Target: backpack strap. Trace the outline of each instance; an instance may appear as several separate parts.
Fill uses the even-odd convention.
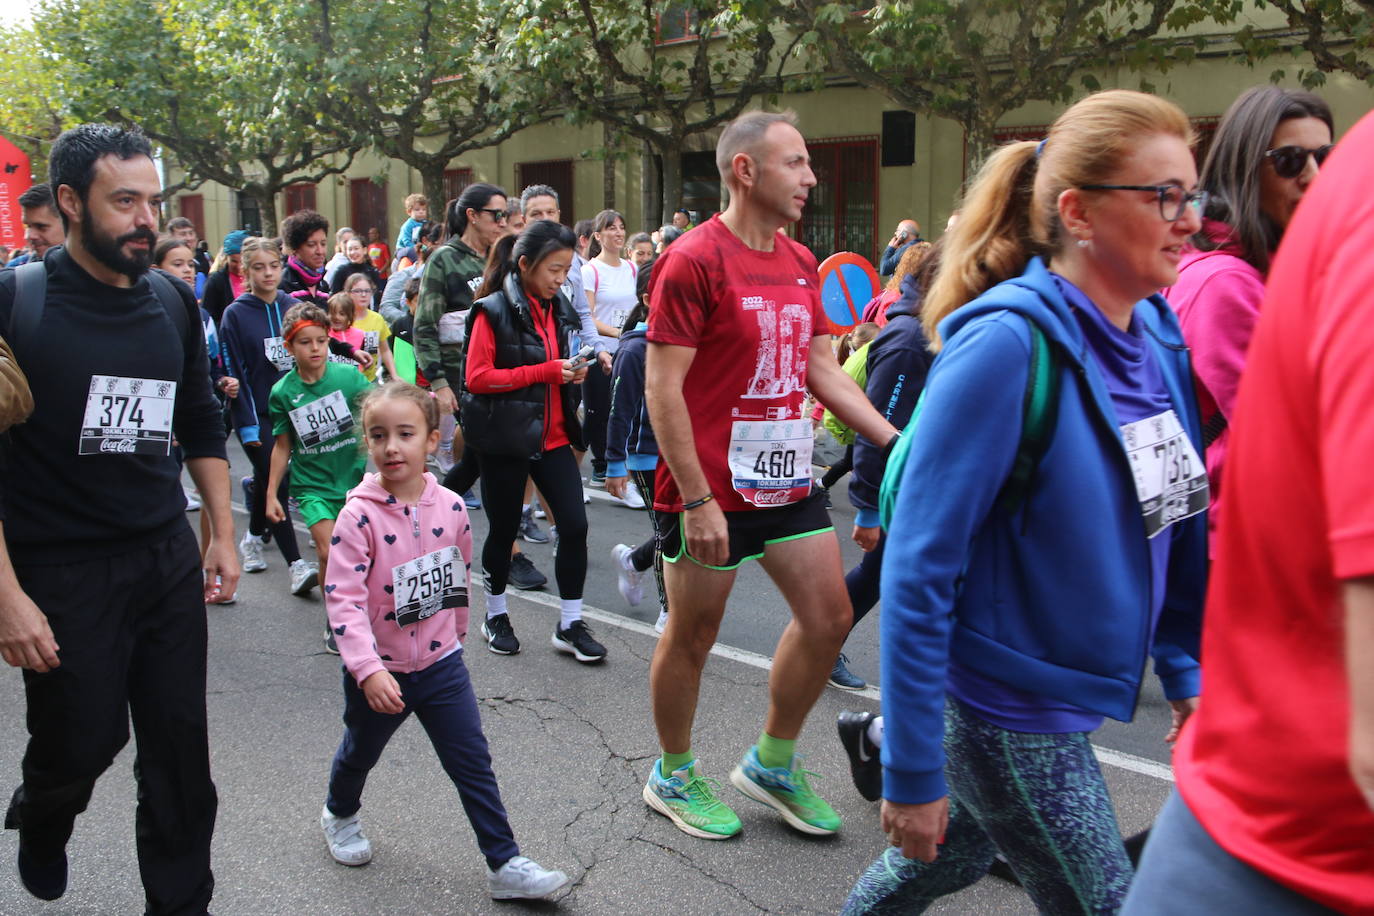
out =
[[[182,340],[184,350],[188,355],[191,351],[188,332],[190,323],[188,310],[185,302],[170,280],[156,269],[150,269],[147,274],[152,291],[168,313]]]
[[[1029,494],[1036,468],[1052,441],[1057,424],[1061,380],[1058,354],[1040,327],[1027,316],[1031,339],[1030,365],[1023,400],[1022,429],[1011,471],[998,496],[998,505],[1010,515],[1021,508]],[[903,469],[917,430],[916,426],[927,393],[923,390],[913,413],[886,465],[879,493],[880,524],[885,531],[889,528],[896,506]]]
[[[999,495],[999,504],[1009,514],[1015,513],[1028,497],[1035,470],[1053,438],[1059,405],[1060,373],[1055,350],[1038,324],[1025,317],[1031,336],[1031,356],[1026,389],[1023,400],[1023,419],[1022,432],[1010,474]]]
[[[41,261],[31,261],[15,268],[16,287],[6,337],[16,351],[22,346],[24,341],[31,341],[35,336],[45,309],[46,289],[46,265]]]

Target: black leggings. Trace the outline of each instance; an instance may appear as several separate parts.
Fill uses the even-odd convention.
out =
[[[449,469],[442,482],[443,486],[461,495],[467,492],[477,481],[480,475],[480,456],[476,450],[465,444],[463,453],[459,462]]]
[[[606,469],[605,455],[611,394],[611,377],[603,372],[599,364],[592,364],[582,386],[584,413],[584,437],[593,456],[592,465],[593,471],[604,474]]]
[[[821,480],[821,486],[828,490],[832,487],[847,473],[853,469],[853,453],[854,447],[851,443],[845,450],[841,459],[827,469]]]
[[[539,459],[523,459],[506,455],[480,454],[482,498],[483,509],[489,524],[489,532],[482,549],[482,563],[486,589],[491,594],[502,594],[506,590],[511,554],[521,520],[526,481],[532,478],[552,519],[556,520],[558,539],[555,575],[560,597],[567,599],[582,599],[587,566],[587,522],[580,474],[571,447],[566,445],[543,453]]]
[[[637,571],[645,571],[652,564],[659,592],[661,611],[668,611],[663,573],[662,551],[659,543],[664,520],[663,514],[652,508],[655,484],[655,469],[645,470],[630,470],[629,473],[644,500],[647,503],[655,537],[638,546],[631,555],[631,563]]]
[[[289,471],[283,474],[277,493],[277,497],[283,508],[288,510],[288,515],[282,522],[269,523],[265,514],[271,455],[276,438],[269,432],[270,426],[265,421],[260,428],[261,445],[256,447],[245,446],[244,450],[252,465],[254,473],[253,500],[249,508],[249,532],[260,537],[269,530],[287,564],[302,558],[288,509],[289,493]]]

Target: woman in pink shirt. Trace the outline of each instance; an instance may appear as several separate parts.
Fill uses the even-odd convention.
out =
[[[1202,230],[1192,237],[1179,265],[1179,279],[1162,292],[1175,309],[1193,354],[1212,497],[1211,523],[1214,527],[1222,489],[1221,472],[1228,438],[1227,429],[1263,296],[1270,261],[1296,208],[1330,150],[1333,133],[1331,111],[1324,101],[1311,93],[1264,85],[1246,91],[1231,105],[1221,121],[1201,173],[1200,187],[1209,194]]]

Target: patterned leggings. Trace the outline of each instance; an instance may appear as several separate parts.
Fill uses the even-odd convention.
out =
[[[933,864],[908,859],[889,846],[857,881],[842,910],[843,915],[920,913],[941,896],[957,892],[984,877],[998,851],[1006,857],[1039,911],[1051,914],[1114,914],[1120,909],[1133,874],[1107,790],[1086,733],[1035,734],[1010,731],[983,721],[957,700],[949,698],[945,714],[946,775],[950,786],[950,815],[946,837]]]

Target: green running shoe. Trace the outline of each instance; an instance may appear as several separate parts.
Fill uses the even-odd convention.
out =
[[[808,776],[819,775],[799,768],[800,755],[794,755],[791,768],[766,768],[759,761],[756,745],[746,753],[739,765],[731,773],[730,780],[737,789],[751,798],[776,809],[790,826],[804,833],[815,835],[832,835],[838,831],[842,823],[840,816],[809,787]]]
[[[742,825],[734,811],[716,797],[718,781],[695,775],[696,760],[676,770],[667,779],[661,776],[660,762],[656,760],[642,794],[644,800],[649,807],[669,818],[679,829],[691,836],[713,840],[727,839],[740,832]]]

